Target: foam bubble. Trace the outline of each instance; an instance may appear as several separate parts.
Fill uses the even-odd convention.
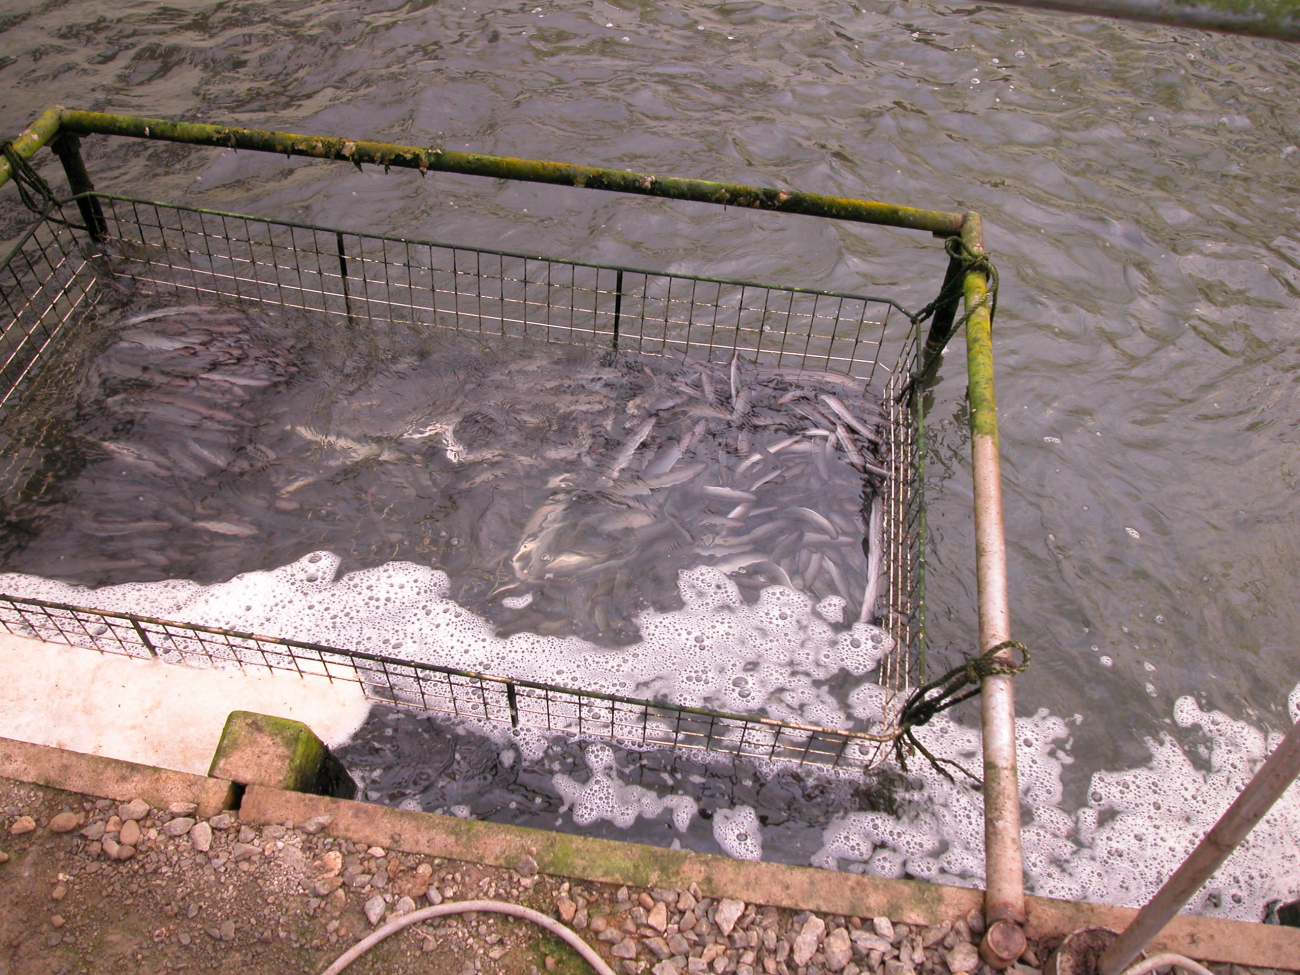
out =
[[[622,829],[628,829],[639,817],[656,818],[666,809],[671,810],[674,827],[684,834],[698,810],[697,801],[686,795],[659,796],[647,788],[623,783],[618,779],[613,750],[607,744],[591,744],[584,753],[590,776],[584,785],[559,772],[552,779],[553,786],[563,799],[562,813],[571,807],[575,825],[586,826],[600,820],[605,820]]]
[[[714,814],[713,823],[713,836],[725,853],[737,859],[760,860],[762,856],[762,839],[761,826],[756,812],[751,806],[739,805],[730,809],[717,809]]]

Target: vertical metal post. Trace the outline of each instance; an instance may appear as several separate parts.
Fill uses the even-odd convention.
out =
[[[80,140],[78,136],[65,132],[57,136],[50,144],[50,149],[60,158],[72,194],[79,197],[76,201],[90,237],[97,242],[101,241],[107,236],[107,225],[98,199],[84,194],[93,193],[94,188],[80,152]]]
[[[622,300],[623,298],[623,270],[619,269],[616,275],[616,289],[615,304],[613,322],[612,349],[618,350]]]
[[[514,682],[507,682],[506,687],[508,704],[510,712],[512,728],[518,728],[519,722],[516,688]]]
[[[1296,724],[1203,840],[1137,915],[1126,929],[1103,953],[1098,962],[1099,975],[1117,975],[1130,965],[1154,937],[1158,934],[1233,852],[1300,773],[1300,724]]]
[[[158,653],[147,633],[141,625],[140,621],[132,617],[131,621],[137,635],[148,650],[151,656],[156,658]]]
[[[339,262],[341,281],[341,288],[345,306],[345,310],[349,325],[354,324],[348,284],[348,274],[343,234],[336,231],[337,250]]]
[[[985,904],[986,930],[980,949],[984,961],[998,970],[1016,961],[1026,948],[1020,809],[1017,768],[1013,677],[1009,674],[995,674],[983,678],[981,690],[984,785],[986,884]],[[993,361],[990,306],[987,275],[981,270],[967,270],[964,282],[969,385],[968,390],[972,444],[980,652],[986,652],[1011,639]],[[984,255],[981,220],[978,214],[970,211],[964,218],[961,240],[972,254]],[[1012,664],[1009,648],[997,655]]]
[[[951,257],[940,292],[943,299],[935,308],[921,357],[921,366],[917,374],[923,380],[930,376],[937,364],[940,356],[953,334],[956,311],[962,288],[962,262],[958,257]]]

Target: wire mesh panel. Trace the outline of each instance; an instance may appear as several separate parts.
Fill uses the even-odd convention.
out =
[[[0,627],[12,635],[135,658],[158,659],[205,669],[233,670],[245,673],[287,673],[357,684],[368,699],[430,713],[583,736],[608,738],[633,747],[707,750],[741,756],[849,769],[870,767],[883,746],[866,735],[558,687],[536,682],[483,675],[361,652],[141,616],[0,595]]]
[[[821,370],[881,382],[897,368],[909,366],[911,323],[892,300],[635,270],[338,231],[101,196],[108,227],[107,253],[121,258],[115,270],[138,281],[208,296],[270,302],[375,326],[418,324],[504,337],[607,347],[650,354],[688,353],[694,358],[729,361],[737,353],[766,368]]]
[[[883,487],[884,625],[894,648],[881,664],[880,681],[897,699],[911,684],[910,660],[922,640],[923,512],[919,475],[919,419],[905,390],[918,354],[914,324],[905,311],[890,299],[803,290],[580,263],[335,230],[101,195],[107,238],[93,245],[57,210],[34,227],[0,269],[0,298],[11,321],[0,339],[0,414],[38,371],[58,367],[63,343],[92,313],[97,291],[111,279],[200,300],[216,297],[298,310],[364,328],[409,326],[726,362],[738,355],[765,370],[830,374],[881,394],[888,413],[887,476]],[[646,746],[688,747],[830,765],[869,762],[880,746],[859,735],[470,674],[351,651],[39,602],[0,598],[0,625],[42,639],[205,666],[259,667],[359,682],[371,698],[426,711],[613,738]]]

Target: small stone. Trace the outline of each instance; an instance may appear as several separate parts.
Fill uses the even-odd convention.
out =
[[[54,833],[61,834],[68,833],[80,826],[81,822],[81,817],[76,814],[69,812],[61,812],[50,819],[48,826],[49,830]]]
[[[680,891],[678,894],[677,906],[678,910],[684,913],[693,910],[698,902],[689,891]]]
[[[221,941],[230,942],[234,940],[236,931],[236,926],[234,920],[228,919],[221,923],[219,930],[219,934]]]
[[[621,886],[616,893],[616,901],[619,903],[627,903],[630,898],[629,892],[627,886]]]
[[[132,819],[124,822],[119,834],[119,842],[133,847],[138,845],[141,838],[142,832],[137,821]]]
[[[964,941],[956,946],[944,956],[950,970],[955,975],[977,972],[980,964],[979,952],[976,946]]]
[[[724,898],[719,902],[715,918],[715,922],[723,935],[729,937],[733,930],[736,922],[744,911],[746,906],[743,901],[729,898]]]
[[[210,850],[213,838],[213,830],[208,822],[196,822],[189,831],[190,839],[193,847],[197,852],[206,853]]]
[[[94,822],[87,826],[81,831],[81,835],[88,840],[93,841],[99,840],[105,832],[105,824],[102,822]]]
[[[386,909],[386,903],[381,895],[375,895],[365,902],[363,910],[366,917],[372,926],[377,925],[383,917]]]
[[[50,933],[47,937],[46,942],[49,947],[57,947],[62,941],[62,935],[56,931]]]
[[[652,937],[645,940],[645,944],[647,948],[661,960],[671,957],[675,953],[670,947],[666,940],[661,937]]]
[[[879,951],[883,953],[889,953],[892,947],[891,943],[880,936],[867,931],[855,931],[850,936],[853,945],[864,955],[871,951]]]
[[[840,972],[847,966],[852,957],[852,943],[848,932],[842,928],[836,928],[827,938],[824,946],[825,962],[827,968],[834,972]]]
[[[872,923],[873,928],[877,935],[886,940],[892,942],[894,935],[894,928],[890,919],[885,916],[873,918]]]
[[[670,936],[667,942],[671,950],[674,955],[689,955],[691,952],[691,945],[682,934],[677,933]]]
[[[416,907],[414,900],[408,896],[401,896],[394,905],[393,910],[394,914],[399,916],[408,914],[414,911]]]
[[[514,870],[520,877],[529,877],[536,876],[540,870],[533,856],[525,855],[518,858],[513,865]]]
[[[106,857],[110,859],[116,859],[120,848],[116,840],[109,836],[105,835],[101,841],[102,849]]]
[[[366,852],[370,857],[378,859],[386,857],[386,851],[381,847],[377,846],[373,846],[368,848]]]
[[[236,822],[236,818],[233,814],[224,812],[210,818],[209,823],[212,829],[217,830],[225,830],[231,828]]]
[[[657,963],[652,969],[653,975],[680,975],[681,969],[671,958]]]
[[[610,949],[610,952],[614,957],[624,959],[632,959],[636,957],[637,953],[637,946],[634,939],[629,937],[624,939]]]
[[[656,901],[648,912],[647,923],[653,929],[661,933],[665,932],[667,927],[667,906],[662,902]]]
[[[162,826],[162,832],[171,838],[179,837],[186,834],[192,829],[195,824],[195,819],[188,817],[178,817],[169,821]]]
[[[124,821],[129,820],[139,820],[144,818],[150,812],[150,808],[149,804],[138,798],[134,798],[130,802],[119,805],[117,813],[120,819]]]
[[[116,852],[116,859],[120,861],[125,861],[134,857],[137,851],[135,846],[128,844],[120,844]]]
[[[62,884],[58,884],[53,889],[51,893],[51,898],[56,901],[60,901],[67,895],[67,888]]]
[[[818,948],[825,929],[825,922],[820,918],[812,915],[805,923],[794,941],[793,950],[793,956],[796,966],[802,966],[806,965]]]
[[[555,901],[561,920],[567,924],[572,922],[577,910],[577,906],[566,894],[561,894],[556,897]]]
[[[50,924],[57,929],[63,927],[66,922],[62,916],[56,914],[50,917]]]
[[[105,832],[115,834],[119,832],[123,821],[116,815],[110,816],[105,824]]]
[[[425,897],[432,906],[439,906],[443,901],[443,897],[437,886],[430,886],[426,892]]]
[[[11,835],[21,835],[32,832],[36,829],[36,824],[34,819],[30,816],[23,815],[17,818],[10,827],[9,831]]]
[[[322,814],[311,818],[299,824],[298,828],[309,835],[313,835],[323,830],[333,819],[332,815],[326,814]]]
[[[172,816],[192,816],[197,810],[197,804],[192,802],[179,801],[171,803],[165,811]]]
[[[178,934],[178,939],[181,945],[188,946],[192,940],[190,933],[184,931]]]

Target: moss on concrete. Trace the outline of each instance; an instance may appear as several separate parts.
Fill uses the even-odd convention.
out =
[[[355,784],[338,761],[309,727],[299,721],[235,710],[228,717],[208,774],[244,785],[262,785],[292,791],[348,798],[355,794]]]

